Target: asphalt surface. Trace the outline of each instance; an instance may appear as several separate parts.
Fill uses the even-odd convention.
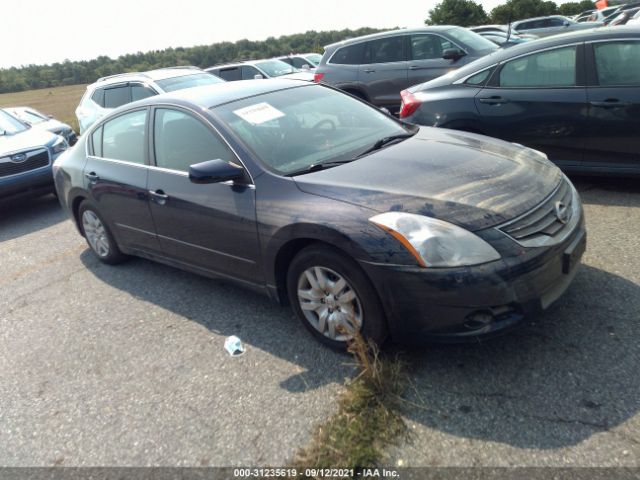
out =
[[[348,358],[318,345],[288,311],[249,291],[136,258],[118,267],[104,266],[93,257],[52,196],[0,205],[0,466],[55,465],[282,466],[333,411],[344,379],[352,373]],[[480,345],[429,346],[404,352],[411,378],[404,410],[411,433],[408,439],[390,450],[385,464],[409,466],[597,465],[630,466],[640,463],[640,181],[574,179],[585,204],[589,239],[583,267],[559,305],[530,325],[508,335]],[[239,335],[248,351],[241,357],[230,357],[222,347],[227,335]]]

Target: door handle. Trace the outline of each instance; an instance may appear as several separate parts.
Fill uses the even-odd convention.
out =
[[[169,198],[169,196],[161,189],[159,189],[154,191],[149,189],[149,193],[151,197],[156,203],[160,205],[164,205]]]
[[[88,172],[90,173],[86,173],[85,176],[90,182],[96,182],[98,181],[100,177],[94,172]]]
[[[410,65],[409,68],[409,70],[416,70],[420,69],[420,67],[416,65]]]
[[[374,73],[375,71],[375,69],[364,69],[363,71],[366,73]]]
[[[594,107],[601,108],[616,108],[627,107],[631,105],[631,102],[620,101],[619,99],[610,98],[603,101],[590,101],[589,104]]]
[[[497,96],[494,96],[490,97],[478,98],[479,102],[491,105],[498,105],[506,103],[508,103],[509,100],[502,97]]]

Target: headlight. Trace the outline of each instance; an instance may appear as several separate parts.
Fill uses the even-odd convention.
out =
[[[447,222],[415,214],[399,212],[388,212],[371,217],[370,221],[395,237],[416,259],[419,265],[426,267],[453,267],[475,265],[501,259],[500,254],[486,242],[471,232]]]
[[[59,136],[57,140],[54,143],[51,148],[54,155],[60,153],[64,151],[68,148],[68,144],[66,140],[63,137]]]

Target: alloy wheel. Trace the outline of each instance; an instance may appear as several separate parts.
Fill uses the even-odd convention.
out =
[[[105,227],[97,215],[92,210],[85,210],[82,216],[82,223],[84,232],[87,240],[92,249],[99,257],[104,258],[108,256],[110,252],[110,244]]]

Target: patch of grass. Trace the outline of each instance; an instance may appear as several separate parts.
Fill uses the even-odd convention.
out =
[[[78,127],[75,115],[75,110],[80,100],[86,89],[86,85],[73,85],[60,87],[35,90],[13,93],[0,94],[0,108],[4,107],[19,106],[27,106],[35,108],[43,113],[52,115],[58,120],[68,124],[78,133]]]
[[[383,356],[375,344],[366,341],[357,332],[349,347],[349,351],[356,360],[359,371],[358,375],[346,385],[346,391],[339,401],[338,412],[325,424],[318,428],[309,444],[298,452],[292,465],[300,470],[307,468],[349,468],[358,469],[378,466],[383,457],[385,447],[393,443],[408,431],[398,411],[406,379],[403,364],[397,356],[392,358]]]

